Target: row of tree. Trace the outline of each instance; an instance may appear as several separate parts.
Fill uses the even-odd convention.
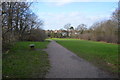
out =
[[[8,44],[12,43],[16,41],[26,41],[24,40],[33,41],[43,41],[45,38],[45,32],[40,28],[43,24],[43,21],[39,19],[38,18],[30,9],[29,7],[30,7],[32,3],[26,2],[3,2],[2,5],[2,37],[3,49],[7,48]]]
[[[120,28],[118,24],[119,18],[120,10],[116,10],[115,13],[114,11],[110,19],[108,20],[106,20],[94,23],[90,28],[86,28],[88,27],[84,24],[81,24],[77,26],[78,27],[74,29],[70,24],[65,25],[64,27],[65,27],[67,31],[70,30],[70,31],[74,31],[76,30],[78,34],[71,35],[72,37],[77,38],[89,40],[102,41],[113,43],[119,43],[118,40],[119,42],[118,37],[119,33],[118,33]]]
[[[87,40],[102,41],[108,42],[111,43],[119,43],[118,37],[119,33],[119,30],[120,28],[118,24],[119,19],[118,21],[119,15],[117,14],[120,14],[120,10],[116,10],[115,13],[114,11],[110,19],[108,20],[106,20],[94,23],[91,27],[88,28],[85,24],[82,24],[78,25],[75,29],[73,26],[72,27],[70,23],[65,25],[63,30],[58,30],[58,31],[57,33],[53,31],[51,33],[49,30],[49,37],[54,37],[65,38],[63,37],[70,38],[78,38]],[[67,35],[64,35],[65,34]]]

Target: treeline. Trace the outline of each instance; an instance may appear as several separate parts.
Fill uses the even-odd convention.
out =
[[[119,29],[118,22],[118,15],[120,12],[119,10],[117,10],[112,14],[111,19],[98,22],[94,23],[91,27],[87,29],[85,25],[79,25],[77,28],[77,29],[80,33],[81,34],[77,37],[79,38],[88,40],[103,41],[110,43],[119,43],[118,40],[118,27]]]
[[[26,2],[3,2],[2,5],[2,45],[3,43],[2,48],[3,49],[7,50],[5,49],[8,48],[9,44],[12,44],[13,42],[20,41],[44,41],[45,37],[46,38],[44,30],[43,31],[40,27],[43,25],[43,21],[38,18],[30,9],[29,7],[30,7],[32,3]]]
[[[91,27],[88,28],[87,25],[83,24],[78,25],[76,28],[73,26],[72,27],[70,23],[65,25],[63,30],[57,30],[57,32],[55,31],[49,31],[47,32],[49,37],[65,38],[76,38],[88,40],[101,41],[107,42],[110,43],[119,43],[118,36],[119,33],[118,32],[119,28],[120,29],[118,25],[118,20],[119,22],[118,17],[119,19],[120,10],[116,10],[115,13],[114,11],[110,19],[108,20],[106,20],[94,23]]]

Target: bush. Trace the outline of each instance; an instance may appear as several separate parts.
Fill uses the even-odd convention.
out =
[[[44,41],[46,39],[46,35],[44,30],[38,29],[32,29],[30,35],[28,37],[28,41]]]

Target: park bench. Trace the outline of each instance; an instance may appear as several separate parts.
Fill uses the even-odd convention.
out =
[[[35,49],[35,44],[31,44],[29,45],[30,49]]]

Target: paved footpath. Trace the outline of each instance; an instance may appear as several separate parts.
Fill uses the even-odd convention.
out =
[[[106,73],[103,71],[102,71],[96,67],[92,65],[92,64],[77,56],[73,53],[65,48],[54,41],[50,41],[52,42],[49,44],[47,49],[46,50],[49,56],[50,61],[51,65],[51,69],[50,70],[46,76],[46,78],[107,78],[112,77],[110,76]]]

